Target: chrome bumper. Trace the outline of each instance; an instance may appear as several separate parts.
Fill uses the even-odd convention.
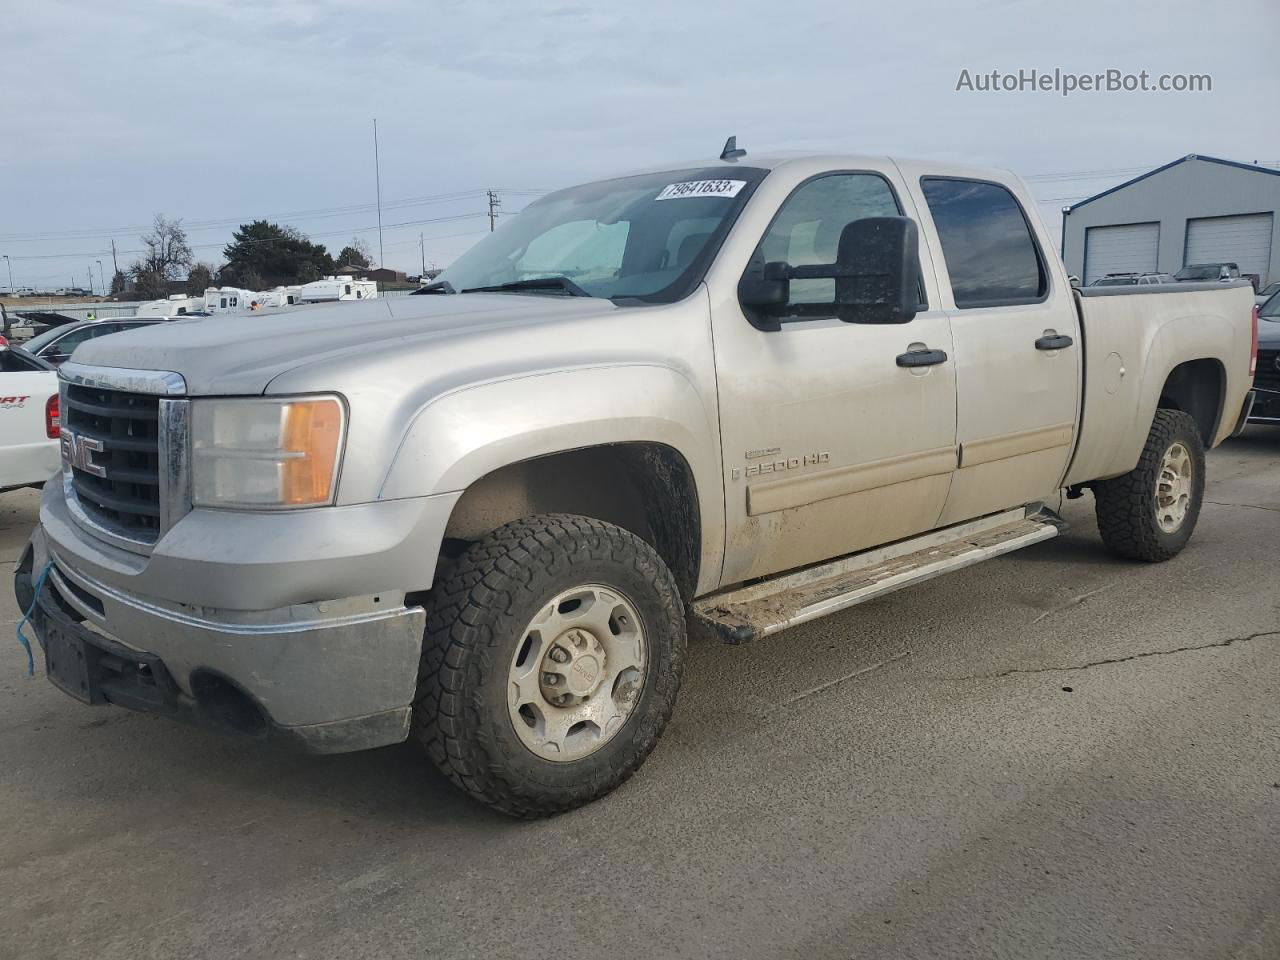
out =
[[[38,527],[14,577],[19,603],[29,607],[35,580],[50,565],[40,604],[46,616],[37,618],[37,634],[44,645],[43,625],[47,617],[66,617],[77,637],[94,649],[110,647],[132,652],[149,672],[171,679],[172,692],[155,711],[225,726],[227,689],[236,690],[261,717],[261,727],[238,732],[270,732],[317,752],[341,752],[398,742],[407,736],[417,676],[425,614],[420,607],[405,606],[402,592],[300,604],[260,611],[222,610],[144,599],[78,570]],[[103,700],[134,709],[151,709],[108,691]]]

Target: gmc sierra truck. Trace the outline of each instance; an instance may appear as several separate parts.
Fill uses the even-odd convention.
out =
[[[206,322],[181,320],[85,343],[62,368],[62,481],[46,484],[38,525],[16,569],[17,596],[43,646],[48,679],[75,698],[192,719],[249,736],[286,738],[311,751],[350,751],[413,739],[462,791],[508,814],[536,818],[604,796],[642,765],[676,704],[690,622],[741,643],[1057,535],[1064,522],[1045,504],[1091,490],[1103,544],[1134,561],[1168,561],[1188,543],[1202,505],[1206,450],[1227,438],[1245,417],[1253,375],[1253,293],[1246,282],[1073,289],[1023,183],[1005,172],[862,156],[748,157],[727,147],[720,160],[624,176],[548,194],[469,250],[419,295]]]

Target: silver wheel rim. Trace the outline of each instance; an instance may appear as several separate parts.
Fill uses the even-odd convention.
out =
[[[540,758],[561,763],[580,759],[603,747],[622,729],[639,700],[644,681],[647,642],[637,608],[620,590],[590,583],[564,591],[543,606],[524,631],[510,666],[508,699],[511,724],[524,746]]]
[[[1184,522],[1190,506],[1193,484],[1192,460],[1189,451],[1181,442],[1175,442],[1167,450],[1162,461],[1156,483],[1156,517],[1159,527],[1166,533],[1175,533]]]

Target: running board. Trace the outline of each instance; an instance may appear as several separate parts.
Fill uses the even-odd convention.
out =
[[[1065,521],[1046,509],[1033,513],[1021,508],[936,531],[892,544],[701,598],[693,603],[691,612],[729,643],[745,643],[847,608],[937,576],[1051,538],[1066,529]]]

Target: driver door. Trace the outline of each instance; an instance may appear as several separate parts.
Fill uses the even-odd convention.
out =
[[[714,304],[712,316],[724,457],[727,533],[723,584],[736,583],[910,536],[934,528],[942,511],[956,465],[956,394],[950,322],[939,304],[930,256],[922,245],[922,309],[910,323],[889,325],[850,324],[835,318],[833,279],[793,280],[779,330],[756,329],[734,297]],[[794,266],[833,262],[841,230],[851,221],[874,216],[919,217],[893,166],[880,169],[821,173],[795,184],[760,237],[751,262],[784,260]],[[922,348],[942,352],[947,359],[930,366],[902,366],[900,356]]]

